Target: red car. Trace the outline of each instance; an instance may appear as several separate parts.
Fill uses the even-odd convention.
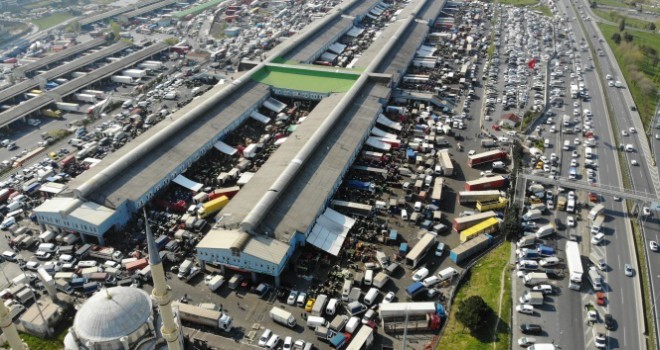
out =
[[[596,294],[597,300],[597,304],[603,306],[606,304],[606,298],[604,293],[602,292],[597,292]]]
[[[597,194],[593,193],[589,193],[589,201],[593,203],[597,203],[599,202],[599,198]]]

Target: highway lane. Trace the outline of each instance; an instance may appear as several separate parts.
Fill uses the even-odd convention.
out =
[[[610,311],[619,322],[620,326],[618,333],[610,344],[612,347],[627,348],[640,348],[643,343],[642,327],[640,323],[642,317],[632,300],[638,295],[639,281],[632,282],[622,273],[623,263],[634,263],[634,251],[631,240],[626,239],[624,220],[615,220],[613,225],[614,233],[619,238],[611,240],[604,250],[611,270],[607,273],[606,282],[612,289],[610,298],[613,302],[608,305]],[[595,115],[606,116],[604,101],[596,102],[602,97],[601,93],[596,93],[596,89],[603,89],[613,108],[619,129],[615,131],[621,135],[621,129],[627,129],[634,124],[630,111],[629,105],[622,94],[625,90],[599,85],[598,78],[593,74],[585,76],[586,83],[593,89],[592,108],[603,108],[597,112],[593,110]],[[618,169],[615,163],[617,147],[607,131],[610,126],[607,118],[594,118],[595,126],[603,146],[599,147],[600,183],[612,186],[621,186],[617,175]],[[635,190],[646,192],[654,191],[651,175],[646,170],[646,158],[641,156],[643,141],[639,139],[640,134],[623,137],[625,143],[633,144],[636,152],[626,155],[628,160],[635,159],[640,163],[640,167],[632,167],[623,164],[619,165],[632,168],[631,175]],[[614,69],[607,56],[596,57],[603,68],[603,74],[611,74]],[[599,45],[598,40],[591,40],[596,33],[592,21],[585,21],[584,24],[588,32],[587,37],[595,47]],[[613,216],[621,218],[623,211],[622,205],[615,203],[607,203],[609,211]],[[581,33],[581,28],[576,21],[571,21],[576,33]],[[567,12],[571,18],[580,16],[569,7]],[[617,298],[614,294],[617,289],[622,297],[621,303],[615,302]],[[635,275],[633,279],[638,279],[639,275]],[[605,78],[600,76],[601,82]]]
[[[606,282],[606,289],[609,302],[605,309],[618,320],[619,327],[615,332],[611,332],[609,342],[610,348],[630,349],[634,348],[641,349],[641,331],[638,326],[639,315],[635,306],[636,295],[635,286],[623,272],[623,265],[630,262],[634,261],[631,249],[631,243],[625,237],[626,228],[622,204],[618,202],[614,202],[612,198],[606,198],[605,203],[609,216],[614,218],[606,223],[606,241],[604,245],[599,247],[591,245],[591,249],[601,252],[605,257],[609,266],[607,272],[603,274]],[[590,109],[594,115],[593,125],[598,137],[597,158],[599,164],[598,183],[611,186],[621,186],[616,158],[617,146],[612,135],[620,130],[612,130],[607,115],[604,97],[600,88],[596,71],[591,71],[584,74],[585,84],[590,91],[591,101],[582,104],[584,108]],[[572,20],[570,24],[573,29],[578,45],[584,36],[578,22]],[[583,66],[591,63],[592,58],[589,51],[579,51]],[[570,6],[561,6],[566,4],[561,4],[560,8],[567,13],[569,18],[578,17]],[[592,335],[585,331],[585,342],[590,346]]]

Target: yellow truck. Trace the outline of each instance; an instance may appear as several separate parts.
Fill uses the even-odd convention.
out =
[[[206,202],[198,210],[198,216],[201,218],[205,218],[218,211],[228,204],[229,200],[228,196],[222,196]]]
[[[560,195],[557,199],[557,209],[563,211],[567,210],[566,209],[567,200],[566,196]]]
[[[44,116],[45,116],[57,119],[61,118],[61,111],[57,110],[48,109],[44,109],[41,111]]]
[[[477,201],[476,208],[478,210],[481,212],[498,209],[501,209],[505,207],[508,203],[508,199],[505,197],[500,197],[497,199],[486,201]]]

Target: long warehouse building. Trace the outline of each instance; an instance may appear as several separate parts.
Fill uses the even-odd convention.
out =
[[[339,18],[361,1],[351,0],[276,48],[266,60],[226,87],[216,87],[196,102],[175,113],[173,124],[158,125],[136,139],[134,147],[125,147],[110,155],[98,165],[72,181],[63,196],[50,199],[35,210],[39,223],[52,228],[79,232],[86,241],[92,238],[102,242],[105,233],[113,229],[120,229],[141,207],[240,124],[273,95],[312,96],[320,101],[299,127],[271,156],[263,166],[218,215],[219,225],[213,228],[197,246],[199,261],[220,265],[222,269],[229,268],[252,271],[254,279],[259,273],[276,278],[274,283],[279,284],[279,276],[298,246],[307,242],[334,254],[337,245],[327,246],[317,237],[318,231],[333,228],[339,242],[349,228],[345,226],[337,232],[337,221],[348,220],[339,213],[326,208],[391,95],[391,75],[377,73],[380,67],[388,67],[394,62],[412,62],[416,47],[410,53],[399,49],[404,42],[413,41],[418,47],[425,38],[404,36],[417,22],[420,11],[429,0],[414,2],[398,17],[403,19],[389,26],[384,34],[367,51],[374,59],[360,72],[344,73],[353,76],[354,82],[346,92],[317,92],[293,91],[275,85],[269,87],[255,78],[265,71],[286,69],[294,74],[316,75],[322,84],[333,68],[280,65],[271,63],[273,59],[301,52],[299,44],[313,42],[313,36],[333,30],[328,25],[339,23],[343,31],[345,26]],[[330,46],[336,38],[332,34],[322,46]],[[373,1],[371,6],[362,7],[368,12],[379,2]]]
[[[125,5],[116,9],[108,11],[86,18],[80,20],[80,25],[83,26],[88,25],[121,15],[121,14],[136,10],[140,8],[154,4],[162,0],[145,0],[136,3],[132,5]]]

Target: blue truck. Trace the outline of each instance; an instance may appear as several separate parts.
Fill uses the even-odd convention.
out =
[[[538,255],[543,256],[554,256],[555,254],[555,249],[552,247],[545,245],[541,244],[537,247],[537,251]]]
[[[406,292],[409,297],[414,299],[414,298],[427,290],[427,288],[420,282],[414,282],[406,288]]]
[[[375,184],[371,182],[367,182],[356,180],[349,180],[348,183],[348,187],[360,190],[364,190],[372,192],[376,191],[375,190]]]

